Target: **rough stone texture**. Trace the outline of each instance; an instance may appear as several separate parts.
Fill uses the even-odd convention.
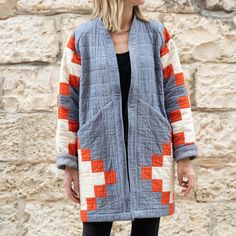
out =
[[[194,113],[193,116],[195,122],[197,141],[199,145],[199,153],[201,157],[208,157],[206,158],[217,157],[220,161],[224,156],[229,158],[234,159],[236,154],[236,140],[235,136],[236,128],[235,124],[236,116],[236,112],[229,112],[231,111],[223,112],[204,112]]]
[[[222,235],[226,236],[230,236],[234,234],[236,226],[236,213],[235,215],[236,210],[236,206],[235,202],[228,202],[226,201],[219,204],[215,202],[215,203],[212,204],[214,221],[216,226],[214,229],[213,234],[214,235],[218,236]]]
[[[71,201],[66,197],[63,185],[64,172],[56,168],[55,161],[56,98],[58,86],[60,60],[67,36],[81,24],[89,19],[91,10],[91,1],[80,0],[58,1],[49,0],[45,1],[37,0],[0,0],[0,153],[0,235],[53,235],[63,235],[68,236],[82,235],[82,224],[79,217],[79,206]],[[161,218],[160,229],[160,235],[197,236],[222,236],[234,235],[236,225],[236,186],[235,180],[236,134],[235,76],[236,72],[236,8],[235,0],[203,0],[199,1],[183,0],[179,1],[175,0],[147,0],[142,7],[147,17],[162,21],[173,36],[177,46],[191,100],[197,142],[199,149],[199,157],[192,162],[197,175],[196,188],[185,197],[181,195],[181,188],[178,184],[177,173],[175,173],[176,212],[173,216]],[[118,221],[113,223],[111,236],[125,236],[130,235],[131,227],[131,221]]]
[[[199,65],[197,71],[195,75],[196,81],[196,102],[198,108],[204,108],[208,109],[212,108],[221,109],[236,109],[236,102],[235,104],[236,97],[236,81],[235,77],[236,71],[236,64],[225,64],[215,64]]]
[[[222,166],[213,165],[217,162],[219,162],[219,158],[209,158],[208,162],[212,163],[213,166],[207,166],[199,168],[197,185],[198,185],[196,192],[196,199],[201,202],[216,201],[224,201],[226,200],[231,201],[236,201],[236,174],[234,168],[236,162],[220,165]],[[224,187],[227,186],[227,188]]]
[[[58,35],[56,34],[55,25],[54,19],[49,17],[29,16],[17,16],[4,20],[0,21],[0,30],[1,34],[0,41],[1,48],[0,49],[0,64],[13,63],[18,63],[39,61],[46,62],[54,62],[56,58],[59,51],[59,44]]]
[[[30,201],[25,203],[24,210],[24,214],[28,216],[24,223],[23,230],[29,235],[79,235],[82,230],[82,224],[79,218],[79,207],[74,204],[65,204],[65,202],[50,202],[34,201]]]
[[[196,61],[207,62],[224,62],[231,63],[236,62],[236,29],[231,24],[227,24],[222,20],[213,18],[209,18],[194,14],[157,14],[149,13],[149,17],[160,20],[169,30],[173,37],[179,50],[180,56],[182,62],[191,63]]]
[[[45,66],[19,65],[9,66],[0,67],[0,76],[2,83],[2,111],[9,112],[26,112],[49,111],[53,111],[55,107],[56,103],[55,95],[57,91],[57,80],[59,76],[59,66]]]
[[[39,0],[29,0],[31,1],[25,0],[18,0],[17,3],[17,10],[21,13],[25,13],[25,12],[29,13],[40,14],[52,15],[58,13],[72,12],[81,13],[89,13],[91,10],[91,0],[86,1],[82,0],[66,0],[68,1],[60,0],[56,0],[58,1],[52,0],[43,1]]]
[[[34,200],[36,201],[40,199],[40,201],[63,201],[65,198],[65,192],[62,183],[63,179],[62,172],[54,168],[54,163],[43,163],[33,164],[28,162],[22,161],[22,163],[16,164],[12,162],[10,165],[5,162],[3,162],[0,168],[3,175],[0,181],[0,189],[4,198],[9,197],[9,192],[14,196],[19,196],[24,198],[27,200]],[[12,175],[13,171],[16,174]]]
[[[56,117],[55,113],[40,112],[42,113],[27,114],[19,115],[9,114],[1,116],[0,117],[1,142],[0,143],[0,162],[9,162],[9,164],[16,163],[30,163],[33,165],[36,163],[45,163],[54,162],[55,152],[55,139]]]
[[[18,0],[0,0],[0,19],[4,19],[10,17],[14,15],[16,11],[16,1]]]
[[[10,197],[9,195],[9,198],[0,198],[0,231],[1,235],[5,235],[14,236],[18,234],[18,219],[17,208],[16,210],[17,205],[16,201],[12,201],[12,196]]]
[[[206,204],[202,203],[198,203],[190,201],[183,198],[176,203],[176,213],[171,217],[163,217],[161,218],[159,234],[161,235],[170,236],[174,235],[183,236],[189,235],[194,236],[204,235],[205,236],[211,236],[211,228],[212,224],[211,213],[210,207]]]
[[[193,13],[197,11],[193,4],[193,1],[189,0],[183,0],[179,1],[175,0],[157,0],[159,1],[153,0],[147,0],[144,5],[141,6],[143,10],[147,11],[156,12],[156,11],[161,12],[172,12],[181,13]]]
[[[60,19],[61,33],[61,52],[63,51],[66,41],[67,38],[69,34],[75,30],[81,23],[86,22],[89,18],[89,16],[85,15],[87,16],[78,15],[80,16],[73,14],[66,14]]]
[[[212,10],[220,10],[231,11],[236,10],[236,4],[235,0],[206,0],[206,8]]]

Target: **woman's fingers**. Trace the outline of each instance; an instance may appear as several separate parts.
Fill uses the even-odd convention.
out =
[[[74,202],[80,204],[80,199],[75,196],[74,195],[72,192],[72,190],[68,197]]]
[[[74,197],[76,197],[80,202],[80,199],[79,192],[75,192],[72,187],[71,190],[71,191]]]
[[[185,194],[183,195],[187,195],[193,188],[194,190],[195,182],[195,175],[193,174],[188,176],[188,180],[184,182],[187,184],[183,184],[182,188],[183,187],[186,188],[181,191],[181,192]]]
[[[72,179],[70,180],[71,179],[66,179],[64,182],[65,191],[68,198],[69,197],[73,202],[78,203],[80,203],[80,199],[79,197],[74,191],[71,185],[72,185]]]
[[[177,171],[179,184],[183,189],[180,191],[185,194],[184,195],[184,196],[188,194],[192,189],[194,189],[196,180],[195,182],[196,176],[195,171],[191,164],[191,161],[188,159],[184,159],[179,161],[178,162]]]
[[[73,190],[76,194],[77,196],[79,193],[79,186],[78,175],[77,173],[74,177],[73,175]]]
[[[76,203],[80,203],[80,199],[77,197],[76,196],[76,195],[71,187],[71,183],[70,186],[65,186],[66,188],[66,193],[67,197],[68,197],[73,201]]]
[[[183,172],[182,171],[178,173],[178,180],[180,187],[182,185],[183,179]]]
[[[188,180],[186,181],[183,180],[182,183],[182,187],[185,187],[189,185],[189,181]]]
[[[63,182],[65,189],[66,195],[73,201],[80,204],[79,187],[78,174],[78,170],[74,168],[70,167],[66,167],[65,170],[65,177]]]

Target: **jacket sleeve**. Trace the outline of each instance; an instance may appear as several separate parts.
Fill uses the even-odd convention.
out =
[[[192,160],[196,158],[198,154],[198,149],[197,144],[195,138],[195,133],[190,100],[188,91],[184,75],[180,61],[177,48],[173,39],[167,28],[163,24],[162,37],[162,45],[160,49],[160,55],[163,72],[164,80],[163,84],[164,90],[165,107],[167,114],[168,118],[172,128],[172,132],[173,150],[175,162],[185,158]]]
[[[68,37],[63,51],[63,55],[61,60],[59,82],[58,86],[57,101],[57,117],[56,140],[56,163],[58,169],[65,169],[66,166],[71,167],[78,169],[77,137],[77,132],[79,128],[79,96],[80,78],[81,60],[80,55],[77,51],[75,45],[75,34],[73,31]]]

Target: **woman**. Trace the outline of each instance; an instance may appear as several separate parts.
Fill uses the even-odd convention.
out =
[[[161,216],[173,215],[175,208],[174,199],[175,163],[177,163],[177,170],[179,185],[183,187],[182,191],[186,196],[195,186],[195,172],[190,162],[197,157],[197,147],[196,143],[189,97],[182,70],[174,42],[166,27],[158,21],[146,19],[139,8],[145,0],[93,0],[94,11],[91,19],[77,27],[69,36],[63,54],[57,103],[58,107],[58,118],[56,139],[57,149],[57,168],[65,170],[64,186],[68,197],[76,203],[80,204],[80,214],[83,225],[83,235],[110,235],[113,220],[132,220],[131,235],[157,235]],[[187,180],[182,180],[185,175]]]

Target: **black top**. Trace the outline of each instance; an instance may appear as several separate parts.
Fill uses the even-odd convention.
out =
[[[129,51],[122,53],[117,53],[116,55],[119,68],[120,78],[121,91],[122,97],[122,111],[123,115],[124,131],[124,138],[127,143],[128,139],[128,114],[127,103],[129,90],[130,86],[131,78],[131,69],[130,62]]]

